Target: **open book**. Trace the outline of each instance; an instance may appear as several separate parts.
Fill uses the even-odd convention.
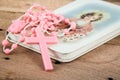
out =
[[[64,17],[72,19],[77,19],[76,24],[83,26],[87,25],[88,23],[88,22],[83,20],[84,18],[91,20],[89,23],[92,25],[92,30],[90,30],[90,32],[83,36],[79,35],[80,37],[76,39],[75,36],[71,36],[72,34],[64,39],[68,41],[61,40],[56,44],[49,45],[50,57],[56,60],[63,62],[68,62],[73,60],[94,49],[99,46],[112,39],[120,34],[120,6],[116,5],[113,4],[108,2],[98,0],[90,1],[92,0],[86,1],[76,0],[71,3],[60,8],[54,11],[55,14],[59,13],[63,15]],[[40,53],[39,47],[37,44],[31,45],[24,43],[20,43],[18,44],[24,47],[28,48],[37,52]],[[9,39],[12,42],[17,42],[20,36],[19,34],[14,35],[10,33],[8,33]],[[73,33],[76,35],[78,35],[78,33],[77,32]]]

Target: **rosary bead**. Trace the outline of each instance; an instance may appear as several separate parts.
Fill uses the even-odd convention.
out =
[[[12,48],[15,49],[19,46],[16,44],[12,44]]]
[[[23,36],[25,36],[26,35],[26,31],[24,29],[23,32],[22,30],[20,34]]]
[[[35,33],[35,28],[32,28],[31,31],[33,33]]]
[[[43,11],[47,8],[45,6],[41,6],[41,10]]]
[[[10,52],[10,48],[9,50],[8,48],[4,50],[5,54],[10,54],[11,50]]]
[[[70,23],[71,27],[69,27],[73,30],[77,29],[76,28],[76,23],[74,22],[72,22]]]
[[[7,46],[9,44],[8,39],[7,41],[6,39],[2,41],[2,45],[5,46]]]
[[[23,37],[21,37],[19,41],[22,42],[24,42],[25,38]]]
[[[35,3],[33,6],[33,8],[38,8],[39,6],[40,5]]]

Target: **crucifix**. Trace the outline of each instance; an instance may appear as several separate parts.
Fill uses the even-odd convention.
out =
[[[35,30],[36,34],[36,37],[25,37],[25,42],[29,44],[39,44],[40,49],[43,62],[44,66],[44,67],[46,71],[53,70],[52,62],[51,62],[48,49],[47,44],[53,44],[57,43],[57,36],[48,36],[50,37],[45,36],[41,29],[42,28],[37,27]]]

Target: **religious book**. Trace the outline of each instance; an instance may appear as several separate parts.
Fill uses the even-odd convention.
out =
[[[50,55],[50,57],[61,62],[69,62],[83,55],[96,48],[110,40],[114,38],[120,34],[120,6],[118,5],[113,4],[109,2],[98,0],[88,0],[84,1],[80,0],[76,0],[60,8],[59,8],[54,11],[55,14],[60,14],[67,18],[76,23],[76,30],[71,31],[69,34],[65,35],[64,36],[60,30],[58,30],[59,37],[58,35],[58,42],[55,44],[47,44]],[[24,42],[22,42],[17,44],[37,52],[40,53],[41,53],[40,49],[38,44],[27,44]],[[8,34],[9,41],[13,42],[17,42],[17,40],[21,37],[19,36],[21,35],[17,34],[8,33],[7,36]],[[62,37],[59,35],[63,35]],[[68,25],[67,27],[69,27]]]

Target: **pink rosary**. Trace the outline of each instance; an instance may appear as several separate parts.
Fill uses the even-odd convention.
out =
[[[12,24],[10,26],[7,31],[10,33],[15,34],[20,34],[21,36],[21,38],[16,43],[12,44],[11,49],[7,48],[7,47],[9,44],[8,40],[8,36],[6,36],[6,39],[2,41],[3,49],[3,50],[5,53],[6,54],[11,54],[9,53],[18,47],[18,43],[24,42],[28,44],[38,44],[40,48],[42,58],[44,66],[46,71],[53,70],[52,62],[51,62],[48,49],[47,44],[56,44],[58,42],[58,38],[68,34],[73,30],[73,32],[76,28],[76,23],[72,21],[71,22],[68,18],[64,18],[62,15],[58,14],[55,14],[51,11],[47,10],[45,7],[41,7],[37,4],[34,4],[31,8],[26,11],[26,13],[16,20],[12,21]],[[57,26],[61,23],[63,23],[61,22],[66,23],[64,24],[71,26],[68,28],[62,28]],[[60,35],[59,32],[61,29],[62,31],[62,32]]]

